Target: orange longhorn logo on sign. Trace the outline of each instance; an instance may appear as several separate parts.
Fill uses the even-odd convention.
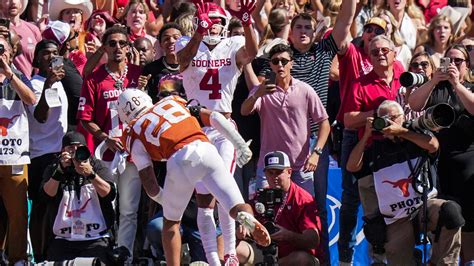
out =
[[[12,123],[15,118],[20,116],[21,115],[16,115],[10,118],[4,118],[6,117],[0,118],[0,128],[1,136],[7,136],[8,134],[7,130]]]
[[[395,182],[394,182],[387,180],[386,180],[381,183],[388,183],[392,185],[394,189],[395,188],[399,188],[401,191],[403,196],[405,197],[409,197],[410,196],[409,189],[410,184],[411,186],[412,181],[412,177],[410,176],[407,178],[398,180]]]

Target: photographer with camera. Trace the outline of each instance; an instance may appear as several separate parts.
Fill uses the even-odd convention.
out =
[[[469,54],[464,45],[454,45],[447,50],[445,57],[451,61],[445,72],[439,69],[434,74],[432,79],[412,93],[409,99],[410,106],[417,111],[424,110],[442,103],[447,103],[454,108],[456,119],[451,127],[443,129],[436,133],[440,143],[440,154],[438,168],[439,181],[442,195],[454,199],[461,205],[466,224],[462,230],[462,250],[464,262],[474,262],[474,212],[474,198],[471,193],[474,189],[474,79],[472,72],[469,70],[470,64]]]
[[[278,254],[269,254],[272,255],[278,255],[278,265],[319,265],[319,259],[322,254],[319,248],[321,225],[319,216],[319,212],[313,197],[305,190],[291,180],[292,169],[290,163],[288,155],[281,151],[274,151],[266,154],[264,158],[264,173],[269,185],[269,189],[259,190],[254,206],[257,220],[261,221],[265,226],[271,235],[272,245],[276,245],[278,249]]]
[[[62,138],[62,150],[57,161],[47,167],[43,176],[43,182],[40,193],[54,206],[56,214],[51,228],[56,238],[48,244],[47,259],[51,261],[71,260],[77,257],[97,257],[107,265],[108,261],[107,255],[111,248],[109,241],[109,230],[113,224],[114,218],[114,211],[111,203],[115,199],[116,191],[115,186],[111,181],[110,171],[91,155],[87,147],[84,136],[77,132],[69,132]]]
[[[385,255],[389,265],[415,265],[414,250],[416,240],[419,236],[420,231],[432,232],[434,236],[430,261],[430,265],[457,265],[460,252],[460,228],[464,223],[459,205],[453,201],[436,199],[435,174],[431,164],[436,160],[436,154],[439,145],[437,139],[430,132],[421,133],[408,129],[402,126],[405,121],[402,107],[395,101],[386,100],[380,104],[377,110],[377,118],[367,117],[364,134],[350,155],[347,167],[358,179],[360,197],[365,216],[364,233],[373,250],[375,262],[379,263],[383,261]],[[376,129],[383,135],[384,139],[375,139],[367,149],[367,143]],[[382,128],[378,126],[377,119],[383,119],[388,123]]]
[[[401,74],[400,77],[400,84],[404,87],[401,87],[397,96],[397,101],[401,104],[404,109],[406,119],[410,119],[418,117],[422,114],[419,112],[413,111],[409,105],[408,100],[412,92],[432,78],[435,68],[434,63],[432,59],[427,52],[420,52],[415,54],[414,54],[410,61],[408,71]]]
[[[27,237],[28,215],[27,190],[27,166],[30,162],[29,152],[29,135],[27,113],[26,107],[32,105],[36,102],[35,96],[31,89],[31,83],[26,77],[14,68],[12,64],[13,58],[13,50],[8,40],[0,36],[0,85],[1,89],[0,98],[0,140],[1,145],[0,162],[0,200],[3,202],[7,215],[1,215],[3,218],[8,217],[8,219],[0,219],[0,264],[4,263],[3,256],[5,250],[8,253],[10,262],[20,264],[27,259]],[[8,220],[8,224],[4,224],[4,220]]]

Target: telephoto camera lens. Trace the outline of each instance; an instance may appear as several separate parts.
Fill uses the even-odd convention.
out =
[[[420,86],[427,82],[428,81],[428,77],[427,76],[423,74],[419,74],[411,72],[405,72],[400,75],[400,84],[405,87],[408,88],[414,86]]]
[[[87,146],[81,146],[77,148],[75,152],[74,157],[77,161],[85,161],[89,159],[91,155],[91,154]]]
[[[385,128],[389,126],[390,124],[387,118],[383,117],[375,117],[373,121],[372,122],[372,127],[377,131],[381,131]]]
[[[454,123],[456,118],[456,114],[454,108],[445,103],[441,103],[426,109],[423,115],[417,118],[410,120],[405,123],[404,127],[417,131],[418,130],[428,130],[434,132],[436,132],[444,128],[448,128]]]

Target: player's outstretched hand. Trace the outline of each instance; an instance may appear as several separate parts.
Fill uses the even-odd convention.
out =
[[[197,19],[198,26],[196,30],[196,32],[201,33],[199,34],[203,35],[213,26],[213,22],[211,20],[208,15],[209,11],[209,3],[202,0],[198,1],[193,1],[195,5],[197,10],[196,11],[195,16]]]
[[[236,147],[236,158],[237,156],[236,162],[239,167],[242,167],[249,162],[252,157],[252,152],[249,147],[252,140],[249,140],[249,141],[244,144],[243,144],[238,147]]]
[[[240,0],[241,8],[239,11],[238,13],[237,11],[236,17],[242,22],[243,26],[249,26],[252,22],[251,18],[251,14],[254,10],[256,7],[256,1],[254,0]]]

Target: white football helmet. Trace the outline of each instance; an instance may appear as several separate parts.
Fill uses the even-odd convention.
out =
[[[118,99],[118,112],[120,120],[124,123],[128,123],[139,116],[144,113],[153,106],[152,100],[149,95],[142,91],[138,89],[127,89],[121,93]]]
[[[220,34],[211,36],[209,29],[207,35],[203,37],[203,42],[209,45],[217,45],[220,41],[228,36],[228,30],[227,30],[230,19],[230,14],[220,6],[214,3],[208,3],[210,8],[208,16],[214,23],[214,25],[222,27]],[[198,24],[197,18],[194,18],[193,21],[194,28],[196,31]]]

